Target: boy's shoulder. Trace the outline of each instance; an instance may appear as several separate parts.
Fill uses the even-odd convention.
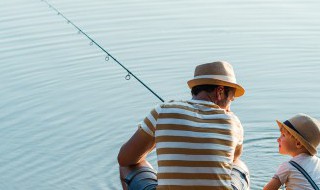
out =
[[[292,158],[291,160],[297,162],[298,164],[301,163],[301,164],[305,162],[312,162],[310,163],[314,162],[312,163],[316,162],[320,162],[320,160],[317,156],[313,155],[315,156],[312,156],[308,154],[303,153],[301,154],[300,154]]]

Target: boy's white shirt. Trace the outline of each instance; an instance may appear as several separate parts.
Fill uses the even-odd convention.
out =
[[[278,170],[274,176],[274,178],[278,178],[280,180],[281,184],[285,184],[287,190],[314,190],[308,181],[303,175],[303,174],[294,167],[288,161],[283,163],[279,166]],[[316,184],[320,187],[320,159],[316,156],[311,156],[303,153],[296,156],[291,159],[297,163],[306,171]]]

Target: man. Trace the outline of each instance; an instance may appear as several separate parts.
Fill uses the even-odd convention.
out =
[[[122,146],[118,156],[118,161],[120,165],[120,176],[122,183],[124,189],[135,190],[205,190],[209,189],[222,190],[235,190],[249,189],[249,177],[248,170],[243,162],[239,160],[242,151],[243,135],[243,129],[241,124],[237,117],[231,112],[230,106],[235,97],[241,97],[245,92],[244,88],[237,84],[232,66],[228,62],[218,61],[197,66],[195,70],[194,78],[188,82],[192,95],[192,100],[186,101],[171,101],[155,107],[139,126],[139,128],[127,143]],[[150,165],[146,160],[146,155],[156,147],[157,156],[158,170],[157,174]]]

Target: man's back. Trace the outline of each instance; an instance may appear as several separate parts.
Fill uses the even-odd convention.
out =
[[[155,137],[157,157],[158,161],[158,185],[157,189],[168,189],[173,190],[186,189],[231,189],[231,178],[230,176],[235,148],[237,145],[242,143],[243,137],[243,131],[240,123],[236,116],[229,114],[223,109],[211,102],[196,100],[191,100],[186,102],[171,102],[162,104],[151,111],[144,121],[141,126],[146,132]]]

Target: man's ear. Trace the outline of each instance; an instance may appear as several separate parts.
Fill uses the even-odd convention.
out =
[[[220,85],[216,90],[217,99],[220,101],[223,99],[224,90],[222,86],[221,88]]]

